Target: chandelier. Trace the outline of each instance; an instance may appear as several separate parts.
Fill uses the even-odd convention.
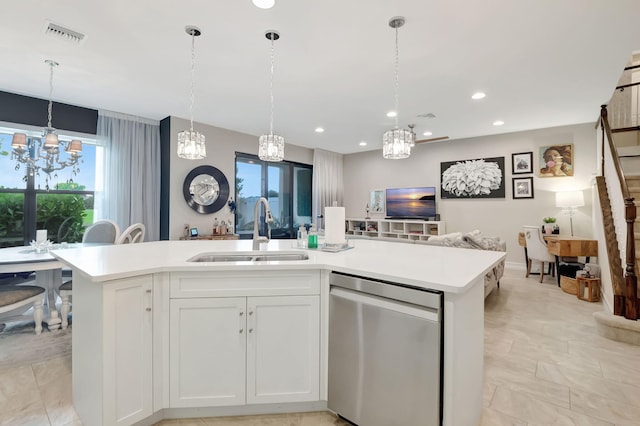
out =
[[[273,133],[274,113],[273,78],[274,72],[275,53],[274,52],[274,42],[280,38],[279,33],[272,30],[270,30],[265,33],[265,37],[271,41],[271,51],[270,58],[271,62],[270,73],[270,103],[271,107],[270,124],[270,133],[259,136],[259,143],[258,156],[262,161],[278,162],[284,160],[284,137]]]
[[[193,130],[193,107],[195,98],[194,93],[195,56],[195,37],[202,35],[200,29],[194,26],[187,26],[184,31],[192,37],[191,58],[191,80],[190,103],[190,130],[185,130],[178,133],[178,139],[177,154],[179,158],[194,160],[206,158],[205,135]]]
[[[389,22],[389,26],[395,29],[395,108],[396,113],[395,118],[395,128],[384,133],[383,136],[383,157],[386,159],[401,159],[409,157],[411,149],[414,145],[414,133],[410,130],[400,129],[398,124],[399,106],[399,60],[398,37],[398,28],[404,25],[405,21],[404,17],[392,17]]]
[[[12,159],[16,160],[15,170],[19,171],[21,163],[26,165],[28,174],[25,174],[24,180],[26,181],[28,176],[40,175],[40,170],[45,174],[45,189],[49,190],[49,180],[54,172],[54,179],[58,178],[56,171],[61,170],[67,167],[72,167],[72,176],[76,176],[79,171],[78,162],[81,157],[82,143],[78,140],[72,140],[68,142],[59,141],[56,131],[52,126],[53,69],[60,64],[52,60],[44,61],[50,68],[48,114],[48,124],[43,130],[42,138],[33,138],[19,132],[14,134],[12,140]],[[67,160],[60,160],[60,150],[61,146],[67,154]]]

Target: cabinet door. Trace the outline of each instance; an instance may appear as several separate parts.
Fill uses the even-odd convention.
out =
[[[251,297],[247,299],[247,329],[247,403],[270,403],[308,401],[315,401],[319,399],[319,296],[283,296],[279,297]]]
[[[103,372],[104,388],[104,423],[111,425],[130,425],[151,415],[153,407],[152,356],[152,276],[144,276],[119,281],[105,285],[103,302],[104,316],[104,368]]]
[[[245,316],[246,298],[171,299],[170,307],[170,407],[197,407],[239,405],[245,403],[245,359],[246,345]]]

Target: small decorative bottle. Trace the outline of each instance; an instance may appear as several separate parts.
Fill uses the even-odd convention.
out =
[[[219,229],[219,234],[221,235],[225,235],[227,232],[227,225],[225,220],[222,220]]]
[[[212,234],[215,235],[217,235],[219,232],[219,223],[217,217],[214,217],[213,226]]]
[[[318,246],[318,237],[316,228],[315,224],[312,224],[309,230],[308,237],[308,248],[317,248]]]

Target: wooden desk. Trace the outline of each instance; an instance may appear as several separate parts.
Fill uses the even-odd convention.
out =
[[[597,240],[588,239],[579,237],[562,235],[545,235],[544,238],[547,243],[549,253],[555,255],[556,259],[556,268],[558,281],[558,285],[560,284],[559,263],[560,257],[576,257],[581,256],[585,257],[588,264],[590,256],[598,256],[598,244]],[[525,247],[525,257],[526,255],[526,241],[523,232],[520,232],[518,240],[520,245]]]

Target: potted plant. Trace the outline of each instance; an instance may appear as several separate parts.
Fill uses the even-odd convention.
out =
[[[543,233],[548,234],[552,234],[555,226],[556,218],[554,217],[544,217],[543,220],[544,223],[543,228]]]

